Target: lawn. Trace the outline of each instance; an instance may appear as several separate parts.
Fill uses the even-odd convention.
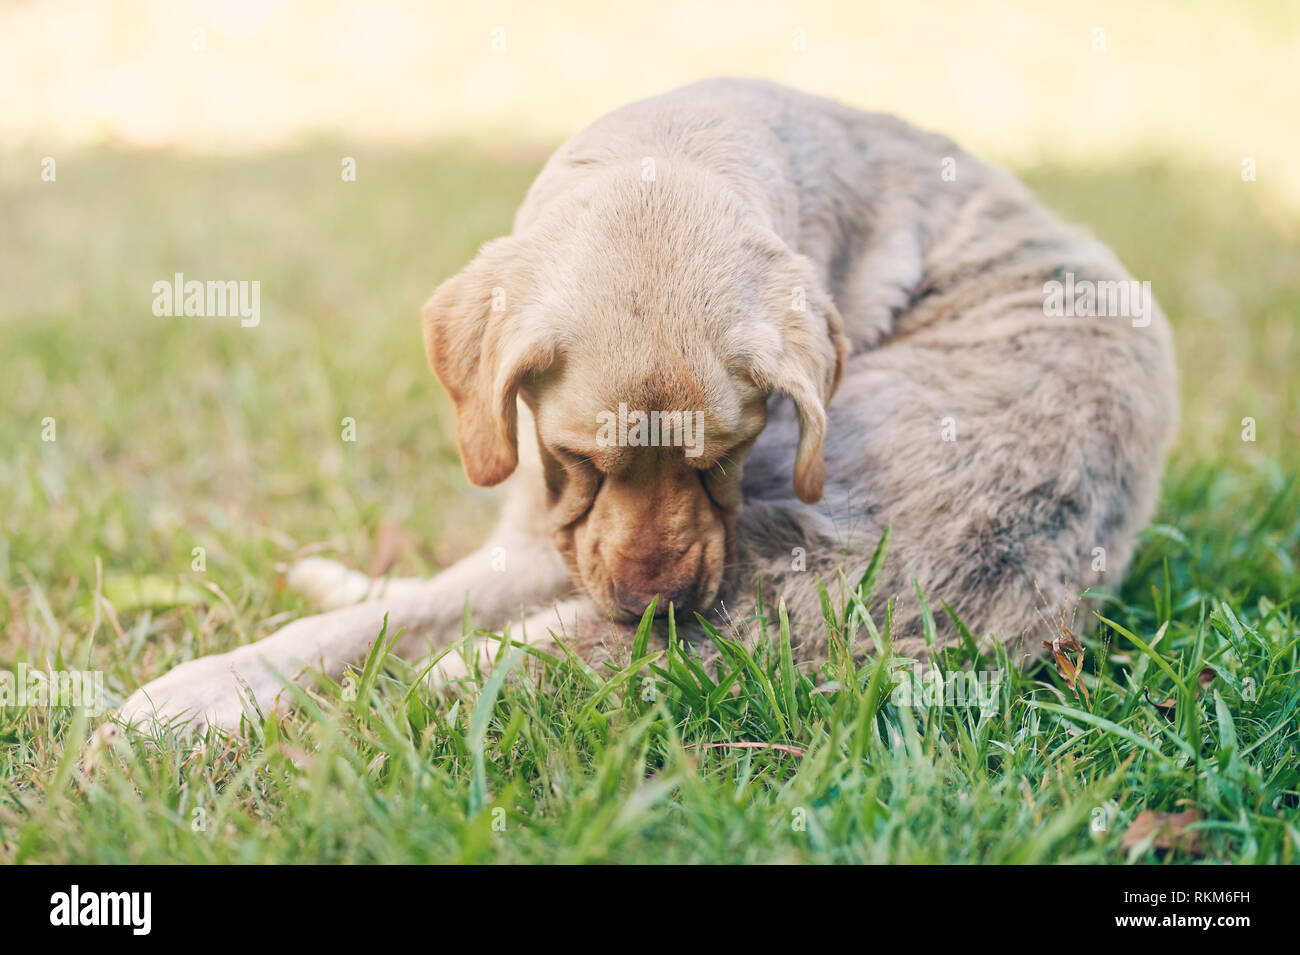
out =
[[[431,693],[408,665],[376,654],[347,691],[322,683],[285,719],[251,723],[241,737],[194,751],[172,737],[91,744],[99,719],[75,708],[0,707],[0,862],[1196,862],[1294,862],[1300,855],[1300,650],[1295,563],[1300,554],[1300,375],[1300,233],[1294,216],[1230,170],[1151,166],[1020,171],[1047,204],[1094,229],[1152,289],[1175,325],[1184,414],[1160,509],[1123,588],[1072,623],[1085,645],[1081,693],[1049,663],[942,654],[945,671],[1001,670],[996,696],[985,709],[903,699],[900,661],[887,655],[791,668],[775,610],[764,646],[717,687],[681,652],[599,673],[571,660],[520,659],[447,698]],[[102,671],[110,703],[179,662],[258,638],[307,610],[279,573],[297,555],[321,552],[363,569],[429,575],[469,548],[492,521],[495,493],[468,489],[452,446],[450,407],[425,365],[416,316],[425,296],[487,239],[504,232],[543,152],[446,148],[362,150],[321,142],[279,153],[220,159],[98,149],[61,158],[55,183],[40,181],[40,156],[15,155],[0,175],[0,381],[0,672],[28,664]],[[262,322],[154,316],[152,284],[179,271],[188,278],[260,280]],[[886,608],[865,603],[828,608],[828,628],[887,627]],[[1142,812],[1195,813],[1192,829],[1171,840],[1131,828]],[[870,546],[844,572],[857,581],[871,559]],[[357,182],[341,181],[342,156],[357,158]]]

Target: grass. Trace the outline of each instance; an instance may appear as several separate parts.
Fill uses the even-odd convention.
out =
[[[510,662],[448,697],[432,696],[409,666],[376,652],[348,685],[320,684],[287,719],[251,722],[241,738],[193,753],[169,737],[88,746],[98,721],[78,709],[0,707],[0,862],[616,861],[621,862],[1295,862],[1300,850],[1300,637],[1295,608],[1299,523],[1296,229],[1253,185],[1194,169],[1155,165],[1134,169],[1031,169],[1025,176],[1048,204],[1093,227],[1153,289],[1174,322],[1183,378],[1184,420],[1156,523],[1147,531],[1127,582],[1099,606],[1108,623],[1074,621],[1086,647],[1082,699],[1051,664],[943,653],[938,671],[959,676],[996,667],[1003,677],[986,709],[905,699],[905,661],[883,654],[855,664],[841,648],[869,627],[888,633],[888,607],[871,598],[869,578],[850,605],[826,610],[839,650],[818,667],[794,667],[777,607],[765,616],[769,638],[751,658],[727,643],[717,686],[677,649],[606,672],[508,651]],[[261,637],[306,609],[281,584],[276,569],[296,555],[321,549],[364,569],[380,562],[403,574],[432,573],[474,542],[491,520],[494,494],[466,489],[451,443],[449,409],[424,364],[415,312],[435,283],[504,229],[541,155],[487,155],[469,148],[361,153],[322,143],[289,152],[223,160],[97,150],[61,159],[55,184],[38,181],[39,156],[10,164],[0,186],[11,241],[0,261],[0,368],[6,394],[0,429],[0,671],[28,663],[102,670],[113,701],[178,662]],[[151,284],[176,273],[262,281],[262,325],[243,330],[237,320],[154,318]],[[1199,810],[1195,847],[1123,843],[1141,811],[1178,812]],[[358,156],[358,182],[339,181],[340,156]],[[356,442],[340,439],[345,417],[356,420]],[[1257,441],[1240,438],[1245,417],[1255,419]],[[41,441],[46,418],[54,418],[57,441]],[[870,553],[845,573],[863,575]]]

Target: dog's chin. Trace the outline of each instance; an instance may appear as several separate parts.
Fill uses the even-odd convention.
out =
[[[623,623],[638,623],[644,613],[639,614],[613,601],[607,597],[603,596],[593,601],[603,615],[614,622]],[[655,617],[665,616],[667,612],[667,604],[657,607]]]
[[[591,585],[577,580],[577,585],[587,594],[598,609],[607,619],[622,623],[637,623],[644,616],[645,608],[635,609],[625,606],[617,601],[612,595],[613,588],[607,586],[598,590]],[[698,596],[685,605],[679,605],[660,596],[656,602],[654,617],[658,619],[667,617],[671,609],[678,623],[688,618],[693,620],[696,612],[704,613],[717,598],[720,588],[714,586],[710,592],[704,595],[709,599],[701,600]],[[702,593],[698,588],[708,585],[704,582],[698,582],[696,593]]]

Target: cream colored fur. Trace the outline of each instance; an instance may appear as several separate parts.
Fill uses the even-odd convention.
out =
[[[976,634],[1033,652],[1061,608],[1089,588],[1116,586],[1157,497],[1162,462],[1177,416],[1169,329],[1157,308],[1145,319],[1047,316],[1044,285],[1062,277],[1104,282],[1131,278],[1104,245],[1045,211],[1017,181],[937,135],[761,81],[710,80],[618,110],[579,133],[552,156],[519,209],[513,235],[488,244],[472,264],[438,289],[423,313],[428,358],[458,408],[457,441],[470,481],[488,486],[509,479],[500,528],[481,550],[429,581],[374,581],[318,558],[295,566],[289,582],[329,610],[228,654],[188,662],[138,691],[122,709],[128,723],[156,717],[230,728],[240,719],[239,674],[264,710],[286,704],[280,681],[317,668],[336,678],[365,654],[385,613],[406,632],[397,651],[414,658],[455,640],[467,597],[477,624],[494,629],[519,620],[530,641],[548,643],[552,628],[588,658],[624,653],[636,612],[654,594],[745,631],[760,584],[768,606],[786,601],[802,660],[826,655],[816,579],[836,593],[841,568],[855,581],[888,522],[893,537],[879,596],[896,598],[895,649],[912,656],[924,652],[913,578],[935,608],[945,599]],[[695,410],[703,423],[704,453],[686,460],[680,448],[608,448],[595,444],[595,415],[622,402],[633,409]],[[448,659],[437,678],[455,679],[464,666]],[[709,652],[687,614],[682,633]],[[940,639],[954,635],[941,613]]]

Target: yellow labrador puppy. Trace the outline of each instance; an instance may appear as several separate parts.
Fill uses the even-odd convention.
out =
[[[198,725],[237,726],[244,684],[264,712],[286,704],[280,679],[318,669],[336,678],[373,643],[386,612],[404,655],[425,654],[458,638],[467,598],[477,624],[543,643],[559,635],[589,658],[620,651],[649,601],[734,624],[754,615],[760,585],[768,606],[786,601],[802,659],[826,654],[816,580],[836,591],[839,568],[855,581],[888,522],[894,531],[880,595],[898,597],[894,639],[906,655],[923,651],[913,578],[935,604],[944,598],[977,634],[1032,649],[1047,635],[1044,617],[1086,588],[1117,583],[1156,497],[1163,458],[1177,414],[1168,326],[1149,294],[1097,240],[1046,212],[1016,180],[936,135],[765,82],[725,79],[704,82],[615,111],[582,131],[552,155],[518,211],[512,235],[488,243],[466,269],[440,286],[422,312],[428,360],[456,406],[458,447],[469,481],[484,487],[509,481],[500,527],[484,547],[431,580],[375,580],[319,558],[295,565],[288,581],[329,610],[230,653],[185,663],[133,694],[121,713],[128,723],[156,717]]]

